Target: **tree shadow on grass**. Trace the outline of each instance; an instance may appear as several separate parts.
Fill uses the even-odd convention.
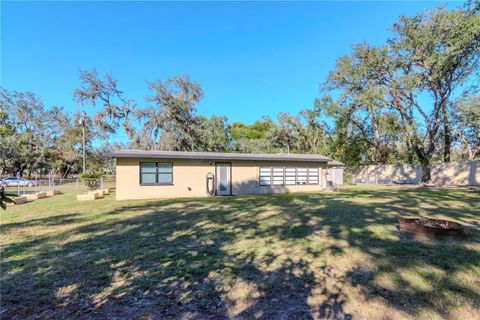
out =
[[[347,240],[349,248],[360,248],[374,263],[371,267],[358,266],[345,274],[352,286],[360,288],[366,297],[377,297],[388,302],[391,307],[417,318],[420,309],[428,310],[445,318],[456,318],[450,311],[460,305],[462,300],[472,307],[477,317],[479,315],[480,295],[480,288],[478,268],[480,264],[480,252],[479,248],[480,236],[474,226],[479,220],[479,194],[474,192],[462,193],[468,200],[459,198],[459,193],[452,190],[430,191],[410,191],[406,194],[398,194],[382,191],[376,191],[371,194],[369,190],[352,192],[345,193],[353,199],[360,194],[382,201],[357,205],[343,198],[338,205],[342,207],[358,208],[357,215],[331,215],[322,222],[336,227],[328,230],[328,236],[341,240]],[[428,216],[442,215],[461,222],[467,222],[467,240],[445,241],[436,240],[418,241],[407,235],[397,233],[394,227],[400,217],[407,215],[423,215],[419,209],[421,203],[435,204],[435,208],[428,211]],[[444,201],[463,201],[463,207],[452,210],[450,204]],[[381,282],[391,277],[393,283]],[[356,232],[352,229],[360,229],[362,232]],[[386,232],[376,231],[383,228]],[[343,232],[334,232],[339,229]]]
[[[217,318],[352,319],[354,315],[348,306],[352,288],[362,291],[366,304],[371,298],[386,301],[389,307],[414,317],[418,316],[418,309],[429,310],[447,318],[459,297],[474,305],[480,304],[478,283],[463,283],[456,278],[463,273],[475,274],[480,261],[478,246],[479,236],[473,233],[467,242],[417,242],[395,232],[396,221],[401,214],[414,214],[416,205],[433,197],[440,210],[459,195],[454,193],[400,194],[393,192],[355,190],[321,195],[317,199],[308,194],[290,194],[222,199],[205,199],[167,200],[121,205],[103,214],[111,220],[87,223],[82,213],[67,214],[51,220],[30,220],[26,225],[2,226],[2,232],[12,232],[44,223],[54,226],[68,225],[77,219],[83,224],[76,228],[53,234],[42,235],[5,246],[2,251],[2,318],[132,318],[136,317],[169,318]],[[337,268],[334,262],[356,251],[371,263],[367,265],[351,264],[346,272]],[[474,219],[478,206],[468,204],[466,209],[451,216],[455,219]],[[374,202],[356,203],[355,199],[371,198]],[[405,208],[399,215],[398,206]],[[419,285],[411,278],[418,278]],[[392,283],[382,282],[385,278]]]
[[[11,230],[22,228],[41,226],[56,226],[69,224],[78,222],[82,220],[82,215],[79,213],[68,213],[70,214],[65,214],[58,216],[50,216],[41,218],[37,218],[29,220],[18,222],[14,222],[2,225],[2,232],[8,232]]]
[[[474,314],[479,316],[480,288],[478,268],[480,264],[479,235],[476,229],[468,226],[478,224],[480,194],[471,192],[466,195],[468,199],[461,208],[453,209],[447,201],[462,201],[457,192],[451,190],[429,191],[420,193],[412,192],[406,195],[392,192],[362,190],[353,192],[349,190],[344,194],[338,193],[319,200],[306,195],[304,203],[307,208],[313,208],[315,202],[324,203],[324,208],[319,211],[308,209],[296,212],[302,221],[310,220],[306,217],[315,217],[320,213],[322,218],[318,223],[308,225],[314,232],[322,229],[327,237],[348,242],[347,248],[358,248],[374,263],[371,267],[356,266],[344,275],[352,287],[360,287],[366,297],[376,297],[386,301],[394,308],[413,317],[417,317],[421,308],[447,318],[455,318],[450,311],[465,302],[472,307]],[[439,214],[463,222],[467,222],[467,239],[449,242],[432,240],[422,243],[406,235],[399,234],[395,228],[399,218],[406,215],[419,215],[419,204],[434,201],[436,208],[429,210],[428,214],[432,216]],[[322,249],[314,256],[321,257],[327,251],[332,255],[343,255],[344,247],[333,245],[326,250]],[[354,199],[360,196],[380,200],[358,204],[346,199]],[[394,277],[394,285],[387,286],[381,282],[384,277]],[[367,280],[361,281],[362,276]]]

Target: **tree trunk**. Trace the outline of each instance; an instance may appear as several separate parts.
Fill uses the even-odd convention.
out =
[[[447,106],[443,106],[442,111],[443,116],[444,134],[444,162],[450,162],[451,154],[451,130],[447,112],[446,107]]]
[[[472,148],[468,146],[467,145],[468,153],[468,160],[471,161],[475,160],[476,156],[480,153],[480,148]]]
[[[430,156],[427,152],[426,154],[422,149],[416,148],[415,147],[415,151],[420,162],[422,171],[422,175],[421,182],[424,183],[430,183],[431,181],[431,154]]]
[[[422,175],[421,182],[424,183],[430,183],[431,181],[431,167],[429,163],[427,164],[422,163],[421,165],[422,171]]]
[[[407,163],[409,164],[413,164],[414,162],[414,157],[410,143],[408,137],[406,140],[405,138],[406,147],[407,159]]]

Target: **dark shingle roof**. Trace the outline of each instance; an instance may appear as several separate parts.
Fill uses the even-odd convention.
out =
[[[217,160],[255,160],[278,161],[304,161],[327,162],[333,161],[332,159],[322,155],[310,154],[263,154],[241,153],[231,153],[209,152],[194,152],[172,151],[163,151],[153,150],[149,151],[139,150],[119,150],[106,154],[107,157],[122,158],[160,158],[183,159],[194,159]]]

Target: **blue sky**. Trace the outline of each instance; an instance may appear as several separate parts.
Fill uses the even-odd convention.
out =
[[[295,112],[312,106],[320,84],[334,66],[336,58],[349,52],[351,45],[363,41],[382,45],[388,36],[388,29],[400,14],[412,15],[416,12],[433,8],[446,2],[262,2],[205,2],[144,2],[140,3],[120,2],[9,2],[1,1],[1,84],[4,88],[24,91],[29,90],[41,96],[46,106],[59,105],[70,111],[78,110],[72,95],[73,89],[79,85],[78,70],[95,68],[101,73],[112,73],[128,96],[136,99],[140,105],[144,105],[144,96],[148,95],[146,80],[164,79],[184,72],[202,85],[205,94],[198,111],[208,116],[214,114],[225,115],[232,121],[252,122],[264,115],[273,115],[279,112]]]

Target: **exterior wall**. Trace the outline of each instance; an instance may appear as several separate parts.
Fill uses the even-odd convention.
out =
[[[480,161],[463,161],[459,162],[443,163],[435,164],[432,168],[431,174],[432,178],[432,183],[440,185],[467,185],[476,186],[480,185]]]
[[[332,182],[335,186],[338,186],[343,185],[343,168],[330,168],[329,167],[328,172],[327,180]]]
[[[464,161],[445,163],[432,164],[431,174],[432,182],[437,185],[480,186],[480,161]],[[356,183],[391,183],[395,181],[407,183],[418,184],[421,182],[422,170],[420,166],[410,165],[374,165],[363,167],[355,176]]]
[[[298,192],[321,191],[325,186],[326,163],[304,162],[282,162],[274,161],[270,162],[266,161],[232,161],[232,195],[253,194],[279,193],[282,192]],[[264,166],[281,167],[294,167],[319,168],[319,185],[300,185],[278,186],[259,186],[259,168]]]
[[[355,182],[359,183],[390,184],[394,182],[401,182],[405,183],[414,184],[420,183],[421,179],[422,173],[420,166],[410,165],[369,165],[361,168],[359,172],[355,173]]]
[[[117,200],[186,197],[205,197],[210,196],[206,188],[206,177],[209,172],[215,174],[215,161],[205,160],[173,159],[138,158],[117,158],[116,196]],[[282,192],[305,192],[322,190],[326,184],[325,176],[326,170],[326,163],[320,162],[281,162],[275,161],[271,162],[265,161],[218,161],[222,162],[231,162],[231,174],[232,195],[273,193]],[[314,167],[319,168],[319,185],[270,186],[259,186],[259,166],[279,166]],[[140,162],[173,162],[173,185],[140,186]]]

